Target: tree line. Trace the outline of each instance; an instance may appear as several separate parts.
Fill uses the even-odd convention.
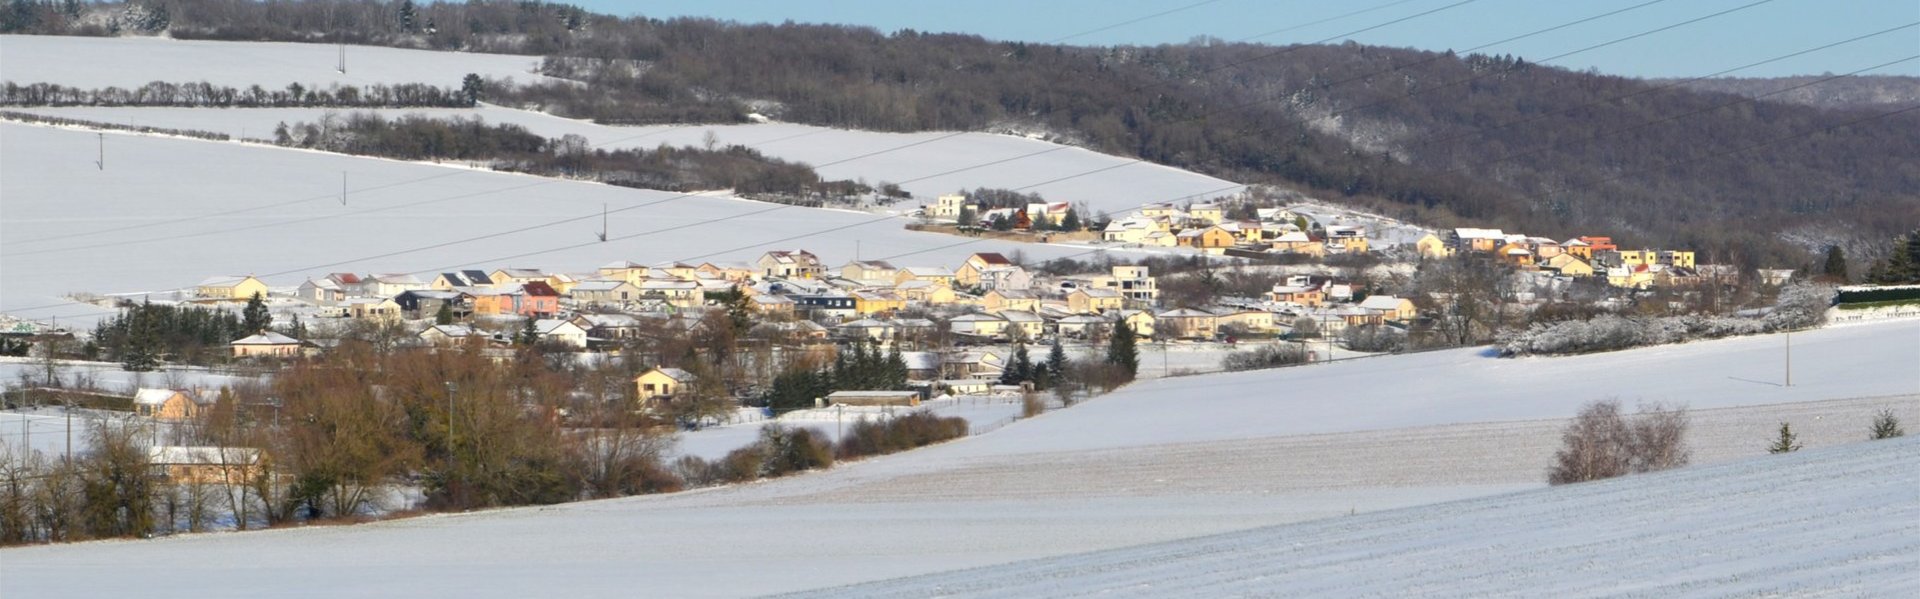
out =
[[[214,85],[208,82],[174,82],[154,81],[135,88],[110,87],[88,88],[41,82],[22,84],[7,80],[0,88],[0,105],[22,106],[169,107],[273,108],[290,107],[397,108],[424,107],[463,108],[473,106],[478,91],[471,82],[462,87],[445,88],[419,83],[353,85],[333,84],[324,87],[291,83],[283,88],[269,89],[257,84],[241,88]]]

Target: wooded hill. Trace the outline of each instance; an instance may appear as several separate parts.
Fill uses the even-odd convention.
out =
[[[485,100],[615,123],[743,121],[750,112],[794,122],[890,131],[965,130],[1039,132],[1065,142],[1245,182],[1282,184],[1429,225],[1499,227],[1548,236],[1611,235],[1627,246],[1693,247],[1704,261],[1798,266],[1827,244],[1878,248],[1920,220],[1920,110],[1885,116],[1885,108],[1832,110],[1538,65],[1510,56],[1460,55],[1347,44],[1283,46],[1219,43],[1138,47],[1075,47],[996,42],[976,36],[824,25],[752,25],[696,19],[614,18],[563,5],[497,1],[417,5],[407,2],[172,0],[161,9],[116,3],[65,8],[49,3],[29,19],[8,11],[6,27],[18,31],[84,34],[164,30],[176,38],[334,42],[543,55],[546,74],[587,82],[506,88],[490,83]]]

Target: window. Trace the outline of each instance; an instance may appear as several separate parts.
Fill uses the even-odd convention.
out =
[[[655,384],[643,384],[643,390],[650,393],[655,391]]]

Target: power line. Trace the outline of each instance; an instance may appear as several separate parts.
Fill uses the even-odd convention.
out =
[[[1065,41],[1126,26],[1157,18],[1216,3],[1222,0],[1203,0],[1194,3],[1156,13],[1066,36],[1049,40],[1046,44],[1057,44]]]

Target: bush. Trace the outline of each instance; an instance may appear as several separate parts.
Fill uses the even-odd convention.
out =
[[[854,459],[903,451],[966,436],[969,430],[968,422],[962,417],[941,417],[928,412],[914,412],[885,421],[863,420],[854,424],[840,440],[835,452],[840,459]]]
[[[1398,352],[1405,346],[1406,335],[1384,325],[1366,325],[1368,326],[1348,327],[1344,333],[1346,346],[1353,351],[1368,352]]]
[[[1232,353],[1222,360],[1222,367],[1228,371],[1241,371],[1263,369],[1299,364],[1307,362],[1307,352],[1300,346],[1292,344],[1277,344],[1264,346],[1250,351]]]
[[[1904,432],[1892,409],[1884,409],[1875,416],[1870,429],[1870,439],[1875,440],[1895,438],[1904,436]]]
[[[834,446],[820,433],[808,428],[789,428],[776,423],[766,425],[761,429],[760,448],[764,457],[761,467],[761,475],[770,478],[779,477],[806,470],[830,468],[834,460]]]
[[[1497,345],[1504,356],[1576,354],[1621,350],[1635,347],[1668,344],[1692,340],[1796,330],[1821,325],[1833,296],[1832,287],[1797,284],[1783,289],[1774,307],[1764,317],[1752,318],[1694,315],[1648,318],[1608,314],[1589,319],[1536,324],[1520,332],[1503,335]]]
[[[1650,472],[1684,466],[1691,458],[1685,443],[1685,435],[1690,419],[1684,408],[1672,408],[1661,404],[1643,405],[1639,413],[1630,419],[1622,415],[1620,403],[1615,399],[1588,403],[1563,432],[1563,446],[1555,455],[1555,465],[1549,470],[1548,483],[1555,485],[1603,479],[1634,473]]]
[[[1022,418],[1031,418],[1039,415],[1045,412],[1046,406],[1045,402],[1037,393],[1029,392],[1022,395]]]

